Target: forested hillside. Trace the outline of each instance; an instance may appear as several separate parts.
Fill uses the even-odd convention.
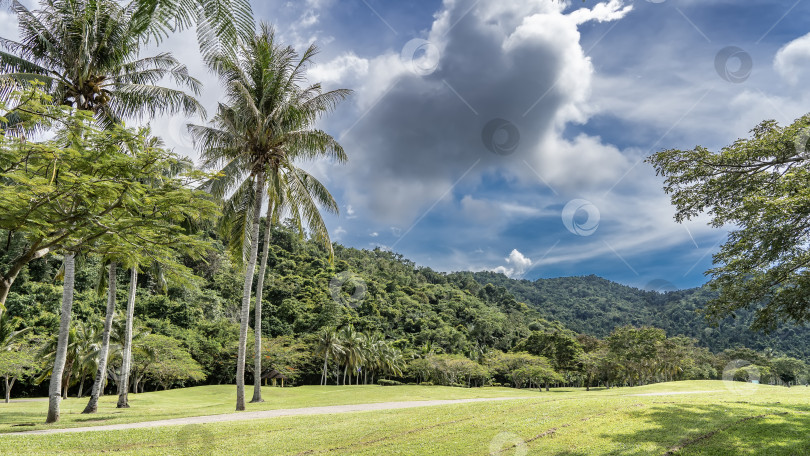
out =
[[[291,225],[273,228],[263,299],[264,358],[268,367],[284,368],[289,380],[314,384],[322,373],[324,329],[342,329],[336,336],[348,339],[383,341],[393,366],[377,368],[372,376],[386,372],[400,379],[422,380],[429,378],[447,383],[457,383],[453,369],[468,369],[467,382],[485,382],[492,374],[498,381],[516,381],[517,375],[489,364],[526,361],[499,358],[497,353],[526,351],[549,358],[554,368],[565,375],[565,381],[584,381],[587,362],[580,354],[605,346],[588,335],[606,340],[624,337],[616,330],[627,325],[663,328],[668,336],[687,335],[717,354],[725,349],[744,347],[764,352],[808,358],[807,330],[785,328],[770,336],[749,332],[745,315],[711,329],[697,312],[711,295],[703,288],[663,294],[638,290],[592,276],[520,282],[491,272],[443,274],[417,265],[398,254],[377,249],[372,251],[334,245],[334,260],[315,242],[304,240]],[[136,306],[136,381],[155,388],[186,384],[233,382],[241,285],[239,259],[230,256],[211,231],[212,249],[204,260],[183,260],[195,275],[189,280],[173,281],[169,272],[147,267],[139,274]],[[81,388],[94,372],[95,348],[105,307],[105,276],[101,258],[92,255],[78,260],[73,324],[67,388]],[[48,341],[56,332],[61,294],[60,257],[52,256],[31,262],[16,281],[8,299],[6,316],[33,330],[29,335]],[[719,375],[729,355],[702,364],[716,366],[689,375],[699,379]],[[23,394],[42,394],[44,386],[34,376],[23,382]],[[351,363],[342,358],[328,370],[337,382]],[[128,286],[123,279],[118,287],[118,302],[124,304]],[[114,378],[121,354],[113,351],[110,375]],[[595,366],[595,378],[612,379],[602,367]],[[123,319],[118,314],[112,342]],[[478,371],[485,358],[489,371]],[[689,351],[691,342],[678,340]]]
[[[707,287],[666,292],[648,291],[626,286],[595,276],[554,278],[532,281],[511,279],[503,275],[490,272],[460,273],[455,275],[472,277],[480,284],[492,284],[505,288],[518,299],[538,311],[543,318],[557,320],[572,330],[601,338],[608,336],[614,328],[626,325],[652,326],[664,329],[668,335],[684,335],[697,339],[700,345],[717,352],[730,348],[743,346],[758,350],[771,349],[806,358],[810,353],[810,328],[784,325],[769,333],[750,331],[749,327],[753,320],[752,312],[738,311],[735,318],[728,318],[715,325],[709,324],[700,311],[714,295]]]
[[[335,246],[335,258],[331,264],[326,252],[314,242],[304,241],[289,227],[274,228],[268,263],[269,274],[264,287],[263,333],[268,337],[290,336],[299,343],[312,343],[319,328],[352,326],[360,333],[379,333],[400,349],[413,350],[424,345],[434,352],[467,354],[483,347],[507,350],[528,335],[530,324],[538,314],[502,289],[480,285],[469,277],[447,276],[415,265],[397,254],[380,250],[369,251]],[[146,268],[139,276],[135,309],[136,325],[149,332],[178,339],[200,365],[209,383],[220,383],[233,381],[235,360],[233,356],[238,336],[238,311],[241,289],[240,269],[216,240],[205,262],[185,260],[196,276],[191,280],[175,283],[160,271]],[[18,317],[39,336],[50,337],[56,333],[62,288],[59,278],[61,257],[50,256],[30,263],[16,281],[7,301],[7,317]],[[104,270],[99,257],[91,256],[78,260],[74,312],[78,329],[83,321],[92,325],[102,321],[105,309]],[[118,306],[126,302],[127,283],[118,283]],[[316,361],[307,358],[301,371],[316,372]],[[127,277],[126,271],[121,270],[118,277]],[[99,327],[85,332],[101,332]]]

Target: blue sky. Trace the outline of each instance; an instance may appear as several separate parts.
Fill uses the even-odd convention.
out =
[[[453,0],[433,1],[334,0],[270,1],[254,3],[257,18],[275,24],[282,39],[301,49],[314,41],[322,50],[309,75],[329,88],[346,87],[356,93],[319,126],[341,140],[349,156],[349,164],[302,163],[326,183],[342,207],[340,216],[327,218],[333,239],[349,247],[393,249],[418,263],[441,271],[496,270],[524,279],[593,274],[638,287],[662,280],[680,288],[702,285],[713,254],[725,238],[725,231],[708,228],[705,219],[678,225],[659,179],[643,158],[663,148],[721,147],[743,136],[763,119],[789,122],[806,113],[810,96],[801,86],[810,72],[810,2],[796,1],[655,0],[651,1]],[[200,63],[192,33],[183,33],[162,46],[178,55],[205,84],[204,102],[213,111],[218,98],[217,83]],[[155,121],[153,126],[179,153],[196,156],[179,117]],[[0,13],[0,23],[5,31],[13,19]]]
[[[388,2],[371,0],[274,3],[260,8],[259,14],[277,24],[288,40],[302,44],[314,39],[323,49],[315,75],[328,86],[354,88],[355,97],[322,125],[344,142],[351,162],[340,171],[329,165],[316,166],[340,200],[343,214],[328,221],[336,240],[358,248],[390,247],[421,264],[445,271],[494,269],[525,278],[595,274],[640,288],[655,280],[665,280],[680,288],[700,285],[725,232],[708,228],[703,219],[681,226],[672,221],[672,210],[651,167],[639,160],[662,148],[721,147],[744,135],[760,121],[773,118],[785,123],[805,113],[805,94],[799,89],[810,47],[800,39],[810,31],[805,24],[810,7],[800,2],[662,1],[560,3],[515,1]],[[491,154],[481,137],[487,123],[502,118],[519,131],[518,148],[506,155]],[[509,132],[501,128],[495,141],[510,145]],[[423,48],[414,56],[407,44],[416,38]],[[739,51],[720,53],[732,45]]]

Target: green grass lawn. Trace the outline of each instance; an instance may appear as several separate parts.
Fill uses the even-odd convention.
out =
[[[217,385],[129,395],[130,409],[116,409],[117,396],[105,396],[100,399],[97,413],[90,415],[81,414],[89,399],[70,398],[61,402],[61,421],[54,425],[45,425],[48,406],[46,401],[36,402],[0,403],[0,433],[45,429],[90,426],[228,413],[235,412],[236,390],[235,385]],[[247,411],[399,401],[410,401],[444,399],[460,399],[498,397],[522,397],[540,394],[537,390],[520,390],[509,388],[460,388],[406,385],[394,387],[369,386],[310,386],[279,388],[267,387],[263,388],[264,403],[247,404]],[[253,386],[246,388],[248,400],[252,397]]]
[[[570,455],[614,454],[619,455],[662,455],[673,449],[677,455],[810,455],[810,388],[757,386],[750,389],[729,388],[721,381],[695,381],[596,391],[560,390],[544,393],[503,389],[464,389],[433,387],[309,387],[267,390],[267,404],[249,404],[249,410],[323,405],[422,399],[451,399],[469,397],[537,396],[531,399],[498,402],[463,404],[399,410],[279,418],[212,424],[39,436],[0,436],[0,454],[86,454],[91,451],[157,455],[272,454],[292,455],[307,454],[409,455],[414,454],[485,455],[490,454],[515,455],[537,454]],[[176,416],[228,412],[232,406],[233,387],[206,387],[135,396],[132,409],[110,419],[119,422]],[[13,420],[8,415],[42,422],[45,403],[23,403],[0,406],[0,416],[5,430]],[[639,396],[635,394],[704,391],[696,394]],[[75,421],[82,416],[65,415],[65,425],[89,424]]]

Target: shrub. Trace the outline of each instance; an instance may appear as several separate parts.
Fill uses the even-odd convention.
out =
[[[392,380],[383,379],[379,379],[377,383],[382,386],[393,386],[402,385],[402,383],[398,381]]]

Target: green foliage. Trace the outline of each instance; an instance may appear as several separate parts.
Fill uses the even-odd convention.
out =
[[[664,329],[668,335],[683,335],[697,340],[697,344],[716,352],[735,347],[748,347],[760,351],[770,348],[801,359],[810,359],[810,328],[785,324],[768,333],[749,329],[755,319],[754,311],[736,310],[736,318],[729,317],[713,323],[707,321],[704,313],[708,303],[718,295],[707,287],[661,293],[637,289],[594,276],[530,280],[513,280],[504,275],[488,272],[449,274],[448,279],[473,289],[477,286],[470,281],[485,286],[492,283],[493,289],[503,288],[503,293],[512,294],[519,302],[524,302],[544,319],[561,322],[564,326],[578,333],[605,338],[616,328],[628,325],[639,327],[648,326]]]
[[[25,338],[16,338],[10,343],[0,350],[0,377],[4,377],[5,397],[7,401],[10,399],[12,389],[16,381],[35,375],[41,369],[41,361],[39,356],[40,346],[40,340],[36,338],[27,337]]]
[[[411,360],[406,371],[411,376],[417,378],[421,384],[441,385],[454,386],[458,385],[467,386],[482,386],[490,379],[490,371],[486,367],[462,355],[430,355],[425,358]]]
[[[117,124],[101,129],[94,124],[91,113],[40,103],[43,96],[36,88],[18,95],[22,101],[14,109],[22,109],[39,119],[49,119],[61,122],[55,138],[37,142],[0,135],[0,168],[4,172],[0,184],[0,205],[5,208],[0,215],[0,228],[11,242],[6,243],[2,256],[9,259],[0,269],[3,281],[0,292],[6,291],[26,264],[55,251],[94,252],[106,257],[125,258],[129,265],[152,261],[161,262],[170,275],[188,277],[188,269],[176,259],[175,251],[181,249],[191,257],[201,256],[209,244],[188,229],[187,221],[204,220],[215,215],[218,210],[205,193],[188,189],[188,185],[205,176],[196,171],[180,176],[167,176],[167,170],[177,167],[178,157],[160,147],[162,143],[150,136],[148,129],[129,129]],[[6,300],[5,293],[0,293],[0,304]]]
[[[752,130],[750,138],[738,140],[715,153],[701,146],[691,150],[670,149],[653,154],[648,160],[665,179],[664,187],[677,211],[675,219],[681,222],[705,213],[711,218],[710,225],[717,228],[733,226],[727,241],[713,258],[715,266],[707,272],[712,278],[710,285],[720,293],[708,305],[708,315],[718,320],[744,309],[752,309],[755,313],[753,327],[774,329],[779,322],[788,321],[799,324],[810,321],[810,303],[807,299],[810,280],[807,270],[810,254],[806,227],[810,218],[810,193],[807,183],[810,173],[808,140],[810,136],[810,115],[806,115],[788,126],[780,126],[774,121],[765,121]]]
[[[143,338],[139,345],[144,349],[140,353],[148,353],[148,355],[134,356],[134,363],[133,370],[141,371],[145,376],[164,388],[177,384],[182,385],[186,382],[198,382],[205,379],[205,375],[201,367],[189,354],[176,339],[156,334],[150,334]],[[139,353],[136,349],[135,353]]]
[[[381,386],[395,386],[402,385],[402,383],[398,381],[386,379],[380,379],[376,382]]]

